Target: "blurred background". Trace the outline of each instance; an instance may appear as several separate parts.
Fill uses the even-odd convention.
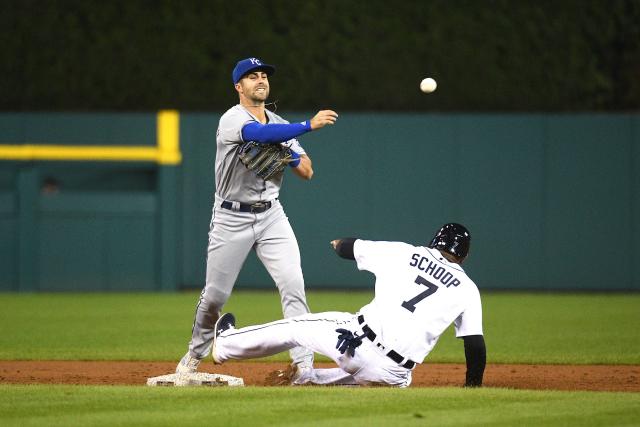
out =
[[[207,237],[214,187],[215,132],[220,115],[238,101],[230,73],[237,60],[256,56],[278,68],[271,80],[271,101],[276,101],[277,113],[291,121],[309,119],[318,109],[333,108],[341,114],[336,126],[299,138],[314,162],[315,178],[309,183],[287,175],[281,196],[300,245],[305,279],[309,288],[369,287],[373,278],[333,254],[328,243],[332,238],[352,236],[425,245],[443,222],[464,222],[472,232],[472,247],[466,270],[482,289],[591,290],[640,290],[640,0],[481,1],[311,1],[303,2],[2,0],[0,82],[0,291],[120,291],[193,289],[203,286]],[[272,281],[252,253],[239,279],[237,287],[273,289]],[[430,95],[418,91],[424,77],[434,77],[439,87]]]

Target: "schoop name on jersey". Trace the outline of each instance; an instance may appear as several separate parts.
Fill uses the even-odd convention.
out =
[[[414,253],[411,258],[409,265],[418,269],[428,274],[436,280],[440,282],[447,287],[453,286],[457,286],[461,283],[448,269],[425,257],[417,253]]]

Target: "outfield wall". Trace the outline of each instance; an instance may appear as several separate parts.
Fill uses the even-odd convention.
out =
[[[516,115],[343,113],[335,126],[300,137],[314,163],[315,177],[308,183],[288,174],[281,197],[299,241],[307,287],[366,287],[372,280],[370,273],[358,272],[353,263],[335,257],[328,242],[335,237],[353,236],[381,240],[400,240],[424,245],[443,222],[456,221],[469,225],[474,241],[466,269],[481,287],[499,289],[640,290],[640,114]],[[179,123],[179,146],[171,162],[161,155],[159,121],[157,114],[6,114],[0,114],[0,290],[25,291],[100,290],[171,290],[201,286],[204,279],[205,253],[212,198],[216,124],[220,114],[182,112]],[[271,288],[273,283],[252,253],[240,276],[238,286]],[[62,151],[43,152],[41,146],[66,147],[88,155],[71,161]],[[279,112],[291,120],[303,120],[309,114]],[[86,147],[123,155],[100,157]]]

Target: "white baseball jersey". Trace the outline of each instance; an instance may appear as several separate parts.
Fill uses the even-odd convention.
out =
[[[337,384],[384,384],[406,388],[411,382],[411,369],[405,366],[407,359],[420,363],[433,348],[439,337],[450,324],[454,322],[457,336],[482,335],[481,303],[478,289],[458,264],[450,263],[436,250],[402,243],[355,240],[354,255],[359,269],[371,271],[376,275],[374,300],[362,308],[358,314],[329,312],[302,315],[265,324],[227,330],[218,337],[214,349],[214,359],[221,362],[231,359],[242,359],[268,356],[298,346],[304,347],[333,359],[340,368],[312,369],[300,376],[294,383]],[[363,337],[353,356],[338,349],[338,329],[344,329],[360,336],[366,334],[360,317],[376,335],[375,342]],[[401,360],[391,357],[392,350]]]
[[[224,200],[250,204],[260,201],[267,201],[277,199],[284,175],[274,180],[265,181],[247,168],[242,164],[237,153],[240,146],[244,141],[242,137],[242,129],[247,123],[260,121],[244,107],[239,104],[227,110],[220,119],[217,134],[217,146],[215,170],[216,184],[216,194]],[[300,155],[307,154],[296,138],[282,143]],[[271,111],[264,110],[268,119],[268,123],[285,124],[289,122]]]
[[[472,335],[482,335],[482,315],[480,295],[477,287],[458,264],[448,262],[438,250],[424,247],[416,247],[405,243],[356,240],[354,244],[354,255],[359,269],[372,272],[376,276],[374,300],[360,310],[367,324],[378,336],[381,342],[387,347],[418,363],[422,362],[435,345],[440,336],[450,324],[454,322],[457,337]]]

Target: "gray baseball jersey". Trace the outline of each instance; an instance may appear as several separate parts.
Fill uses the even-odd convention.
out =
[[[217,132],[216,173],[216,191],[210,226],[206,273],[206,283],[197,305],[189,351],[192,357],[202,359],[210,352],[215,321],[231,293],[239,273],[250,251],[255,251],[274,281],[280,293],[283,316],[287,318],[308,313],[299,249],[295,235],[281,204],[277,199],[283,178],[266,181],[244,166],[239,159],[238,150],[243,142],[242,129],[245,123],[259,120],[240,104],[229,109],[221,118]],[[309,350],[298,347],[290,350],[292,361],[302,367],[311,367],[314,354]],[[239,204],[252,204],[261,201],[272,202],[267,210],[256,212],[240,211]],[[281,142],[299,154],[306,154],[296,139]],[[265,110],[269,123],[289,123],[278,115]]]
[[[240,144],[244,142],[242,135],[242,129],[245,124],[252,121],[258,122],[257,118],[242,106],[238,104],[227,111],[220,119],[217,135],[216,170],[216,194],[224,200],[250,203],[277,199],[284,175],[274,180],[265,181],[243,166],[237,154]],[[301,155],[306,153],[296,138],[282,143]],[[290,123],[271,111],[265,110],[269,123]]]

